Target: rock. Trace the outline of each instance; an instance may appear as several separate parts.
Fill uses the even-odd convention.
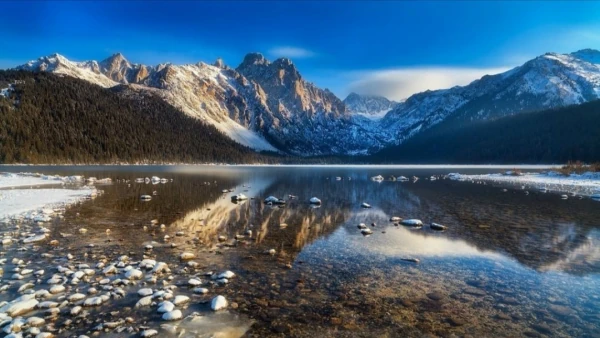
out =
[[[199,279],[191,278],[193,279],[188,280],[188,285],[193,286],[198,286],[202,284],[201,280]]]
[[[460,318],[453,316],[448,318],[448,322],[453,326],[461,326],[466,324],[466,321]]]
[[[175,297],[173,301],[173,304],[177,305],[181,305],[189,302],[190,300],[191,299],[187,296],[183,295],[179,295]]]
[[[162,319],[166,321],[171,321],[178,320],[182,318],[182,312],[179,310],[172,310],[174,311],[167,312],[162,315]]]
[[[214,311],[218,311],[224,309],[228,306],[228,303],[224,296],[219,295],[215,297],[214,297],[211,302],[211,309]]]
[[[78,315],[82,310],[82,307],[80,306],[76,306],[72,308],[70,312],[71,315],[74,316]]]
[[[73,302],[72,303],[85,299],[83,298],[86,298],[86,295],[79,293],[75,293],[67,298],[69,302]]]
[[[145,296],[138,301],[135,306],[137,308],[141,307],[150,306],[152,303],[153,296]]]
[[[193,291],[195,293],[201,294],[205,294],[208,293],[209,290],[206,288],[194,288]]]
[[[153,329],[149,329],[145,330],[140,333],[140,337],[146,338],[151,337],[153,337],[158,335],[158,331]]]
[[[180,257],[181,260],[190,260],[195,258],[195,255],[193,253],[187,252],[185,252],[181,254]]]
[[[364,201],[361,205],[362,208],[371,208],[371,205],[367,203],[364,203]]]
[[[309,200],[310,204],[320,205],[322,204],[321,200],[316,197],[313,197]]]
[[[128,271],[127,271],[125,275],[125,277],[131,280],[134,280],[141,279],[143,275],[142,271],[136,269],[132,269]]]
[[[144,297],[149,296],[153,294],[153,290],[149,288],[143,288],[139,290],[138,291],[138,295],[142,297]]]
[[[435,223],[431,222],[433,223],[430,223],[430,228],[433,230],[439,231],[443,231],[447,229],[447,227],[446,226],[441,224]]]
[[[557,315],[562,316],[568,316],[573,314],[574,312],[571,308],[564,306],[552,304],[548,306],[548,310]]]
[[[55,308],[58,307],[59,303],[50,301],[46,301],[39,303],[37,306],[38,308],[43,309]]]
[[[468,287],[463,290],[464,293],[469,294],[475,296],[482,297],[486,295],[486,292],[482,290],[475,288]]]
[[[27,319],[27,323],[29,326],[33,326],[35,327],[43,325],[45,322],[46,321],[42,318],[38,317],[31,317]]]
[[[168,301],[163,301],[165,302],[160,303],[157,311],[160,313],[164,313],[172,311],[175,307],[175,306],[172,302]]]
[[[422,226],[423,224],[421,220],[417,219],[407,219],[401,221],[401,224],[407,226],[416,226],[414,227]]]
[[[33,243],[45,240],[47,238],[47,234],[43,234],[39,235],[33,236],[23,239],[23,243]]]
[[[430,293],[429,294],[428,292],[427,297],[435,301],[439,301],[446,297],[445,296],[445,295],[440,292],[436,292],[438,291]]]
[[[229,279],[233,278],[236,275],[233,272],[228,270],[218,275],[217,278],[218,279],[224,278]]]
[[[8,314],[9,316],[14,317],[27,313],[33,310],[39,303],[36,299],[31,298],[25,298],[22,300],[18,300],[22,298],[22,296],[16,300],[1,307],[0,308],[0,313],[4,312]]]
[[[365,235],[369,235],[373,233],[373,231],[371,229],[367,228],[363,229],[361,229],[361,234]]]
[[[167,264],[163,262],[160,262],[156,264],[152,270],[153,273],[170,273],[171,270],[169,269]]]
[[[110,265],[103,269],[102,273],[105,275],[113,274],[116,273],[117,270],[115,265],[113,264]]]
[[[100,296],[96,297],[92,297],[85,300],[83,305],[86,306],[98,306],[102,304],[105,300],[109,300],[108,299],[107,295],[106,298],[103,298],[103,296]]]

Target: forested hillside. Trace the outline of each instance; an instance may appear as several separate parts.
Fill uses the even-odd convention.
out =
[[[258,154],[224,136],[213,127],[187,116],[160,99],[148,94],[139,94],[125,86],[112,89],[105,89],[82,80],[48,73],[36,73],[21,71],[0,71],[0,90],[16,82],[0,99],[0,163],[60,163],[157,162],[216,162],[239,163],[278,161],[282,159]]]
[[[532,113],[525,113],[492,121],[482,122],[461,127],[459,123],[450,120],[416,136],[399,146],[388,148],[371,157],[370,162],[397,163],[513,163],[565,163],[570,160],[579,160],[587,162],[595,162],[600,160],[600,101],[593,101],[588,103]]]

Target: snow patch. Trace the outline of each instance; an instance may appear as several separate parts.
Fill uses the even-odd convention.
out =
[[[582,174],[573,174],[566,176],[554,171],[540,173],[526,173],[519,176],[503,174],[465,175],[457,173],[452,173],[448,175],[449,178],[458,181],[485,182],[516,187],[523,190],[531,189],[532,190],[540,190],[544,189],[551,192],[564,193],[572,193],[584,196],[590,196],[600,191],[600,173],[596,173],[590,172]]]

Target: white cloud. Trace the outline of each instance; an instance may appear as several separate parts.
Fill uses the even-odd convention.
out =
[[[348,84],[346,87],[346,93],[355,92],[360,94],[379,95],[395,100],[402,100],[407,98],[413,94],[428,90],[445,89],[455,86],[462,86],[467,84],[488,74],[495,74],[503,72],[511,68],[509,67],[485,68],[430,67],[416,67],[414,68],[401,68],[378,70],[355,71],[347,73]]]
[[[287,46],[279,46],[281,47],[276,47],[269,50],[270,55],[277,58],[281,57],[294,58],[308,58],[316,56],[316,53],[307,49],[297,47]]]

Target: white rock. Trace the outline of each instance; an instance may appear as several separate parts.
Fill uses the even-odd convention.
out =
[[[45,322],[46,321],[42,318],[38,317],[31,317],[27,319],[27,324],[30,326],[40,326],[44,324]]]
[[[97,306],[101,305],[104,301],[104,299],[100,296],[96,297],[93,297],[86,299],[83,305],[86,306]]]
[[[412,226],[422,226],[423,224],[421,220],[417,219],[408,219],[401,221],[402,226],[403,225]]]
[[[132,269],[126,272],[125,277],[131,280],[136,279],[141,279],[143,275],[143,274],[140,270],[134,269]]]
[[[152,271],[154,273],[170,273],[170,270],[167,264],[163,262],[158,262],[154,267]]]
[[[194,288],[193,291],[195,293],[201,294],[205,294],[208,293],[209,290],[206,288]]]
[[[74,316],[78,315],[81,312],[82,308],[81,306],[76,306],[72,308],[70,312],[71,315]]]
[[[85,295],[81,293],[76,293],[72,295],[71,295],[67,298],[69,302],[76,302],[84,299],[85,297],[86,299],[86,295]]]
[[[153,293],[152,289],[148,288],[143,288],[139,290],[138,291],[138,295],[144,297],[152,295]]]
[[[158,331],[153,329],[147,329],[140,333],[140,337],[146,338],[151,337],[157,336],[158,335]]]
[[[211,309],[214,311],[218,311],[222,309],[225,309],[228,305],[228,303],[224,296],[219,295],[212,299],[211,304]]]
[[[191,299],[187,296],[183,295],[179,295],[174,298],[173,303],[175,305],[181,305],[189,302],[190,300]]]
[[[47,238],[47,234],[41,234],[39,235],[33,236],[23,239],[23,243],[32,243],[42,241],[46,239]]]
[[[103,269],[102,273],[105,275],[112,274],[114,274],[116,271],[117,270],[115,265],[113,264],[110,265]]]
[[[141,307],[150,306],[152,303],[152,296],[147,296],[142,298],[136,303],[135,307],[137,308]]]
[[[162,319],[166,321],[171,321],[178,320],[182,318],[182,312],[179,310],[172,310],[174,311],[167,312],[163,314]]]
[[[198,286],[202,284],[201,280],[193,278],[189,280],[188,283],[191,286]]]
[[[39,303],[36,299],[24,299],[19,301],[15,301],[5,305],[0,308],[0,312],[7,313],[9,316],[14,317],[24,314],[33,310]]]
[[[224,272],[220,274],[219,274],[217,278],[219,279],[223,278],[230,279],[234,277],[235,275],[236,274],[229,270]]]
[[[321,200],[316,197],[312,197],[309,201],[311,204],[315,204],[320,205],[322,203]]]
[[[59,303],[51,301],[46,301],[42,302],[37,305],[39,307],[37,308],[45,309],[54,308],[58,307]]]
[[[175,306],[172,302],[168,301],[163,301],[165,302],[160,303],[157,311],[160,313],[164,313],[172,311],[175,307]]]

